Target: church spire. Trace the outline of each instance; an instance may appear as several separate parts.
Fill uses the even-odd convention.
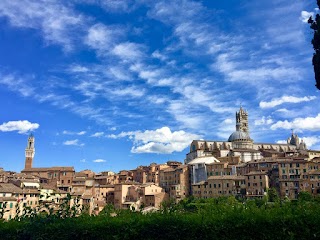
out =
[[[27,146],[25,150],[25,169],[29,169],[32,168],[32,164],[35,152],[34,144],[35,140],[35,139],[32,133],[31,132],[28,138],[28,141]]]
[[[249,133],[248,116],[248,112],[242,108],[242,105],[240,105],[240,109],[239,112],[236,112],[236,127],[238,132],[239,130],[244,132]]]

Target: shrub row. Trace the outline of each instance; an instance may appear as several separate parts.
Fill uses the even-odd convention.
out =
[[[98,239],[218,239],[320,239],[320,207],[318,203],[312,202],[276,204],[266,204],[259,207],[255,204],[237,202],[233,204],[227,202],[218,204],[210,203],[195,204],[192,212],[180,210],[176,210],[159,213],[148,214],[144,215],[138,212],[122,211],[118,212],[118,216],[112,217],[107,213],[96,216],[83,215],[76,217],[62,219],[51,216],[43,217],[26,218],[19,221],[15,220],[0,223],[0,239]]]

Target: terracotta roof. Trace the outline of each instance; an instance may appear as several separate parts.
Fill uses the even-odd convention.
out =
[[[244,174],[245,176],[258,175],[267,175],[267,172],[264,171],[260,172],[256,171],[251,171],[253,172],[250,172],[246,174]]]
[[[244,176],[232,175],[224,175],[222,176],[211,176],[207,179],[210,180],[217,180],[221,179],[226,180],[243,180],[245,179]]]
[[[22,189],[11,183],[0,183],[0,192],[3,193],[22,193]]]
[[[54,171],[74,171],[74,167],[46,167],[42,168],[36,168],[24,169],[20,172],[37,172]]]
[[[39,179],[21,179],[19,180],[23,183],[39,183]]]
[[[175,171],[175,169],[170,167],[168,168],[166,168],[160,171],[167,172],[171,172]]]
[[[56,184],[46,184],[42,183],[44,184],[40,184],[41,188],[44,189],[51,189],[55,190],[58,188],[54,185]]]
[[[108,185],[99,185],[100,188],[114,188],[114,185],[110,184]]]
[[[76,172],[74,176],[75,177],[87,177],[87,174],[86,174],[82,172]]]
[[[23,193],[25,194],[30,193],[36,194],[41,192],[37,189],[23,189]]]
[[[205,181],[200,181],[200,182],[192,184],[193,185],[201,185],[205,184]]]
[[[102,175],[100,176],[96,176],[93,178],[98,180],[99,179],[107,179],[111,176],[106,176]]]
[[[252,160],[247,162],[248,164],[263,163],[276,163],[278,159],[279,158],[261,158],[263,159],[256,160]]]
[[[289,158],[279,159],[278,157],[277,162],[280,163],[306,163],[309,161],[303,158]]]

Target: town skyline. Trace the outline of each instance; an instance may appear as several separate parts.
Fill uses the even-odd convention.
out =
[[[317,13],[313,2],[292,1],[289,7],[286,1],[273,0],[261,6],[254,1],[230,1],[223,3],[208,1],[158,1],[154,3],[150,1],[109,0],[99,4],[92,1],[72,1],[66,5],[63,1],[23,1],[0,1],[0,22],[3,32],[0,39],[0,106],[3,110],[0,119],[0,142],[2,153],[0,164],[4,169],[19,172],[23,169],[28,133],[33,132],[35,136],[35,149],[34,167],[64,166],[74,166],[77,171],[88,169],[98,172],[108,170],[117,172],[123,169],[133,169],[140,165],[148,165],[152,162],[163,163],[171,160],[183,162],[193,140],[208,139],[226,141],[235,128],[235,113],[241,105],[249,112],[250,135],[255,142],[265,142],[280,143],[286,141],[293,129],[306,144],[309,149],[320,149],[320,118],[319,93],[314,86],[314,75],[311,61],[312,55],[311,32],[306,22],[309,16]]]

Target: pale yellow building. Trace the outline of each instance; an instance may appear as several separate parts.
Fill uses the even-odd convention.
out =
[[[252,172],[245,174],[246,180],[246,195],[248,198],[255,197],[262,197],[266,195],[269,188],[269,178],[266,172],[260,171],[262,172],[255,171],[253,172]]]
[[[198,198],[213,198],[221,196],[244,196],[245,194],[245,190],[246,186],[245,181],[245,177],[243,176],[229,175],[224,175],[222,176],[211,176],[206,180],[208,181],[204,181],[194,184],[192,184],[192,188],[193,196],[197,197]]]
[[[160,171],[160,186],[165,189],[166,193],[168,193],[170,198],[173,199],[178,202],[182,199],[183,199],[189,195],[189,188],[190,184],[189,179],[189,169],[187,165],[181,165],[179,166],[174,168],[172,167],[166,168]]]

